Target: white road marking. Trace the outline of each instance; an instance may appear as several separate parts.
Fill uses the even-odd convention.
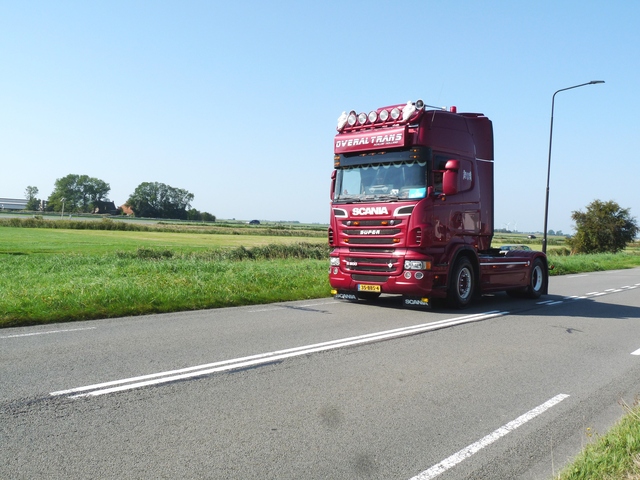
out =
[[[612,293],[616,293],[628,290],[638,288],[635,284],[634,286],[625,286],[618,288],[613,288],[607,289],[601,292],[591,292],[587,293],[582,296],[568,296],[559,301],[548,300],[537,302],[538,305],[544,305],[548,306],[560,304],[564,301],[571,300],[586,299],[590,297],[596,297],[606,295]]]
[[[441,462],[413,477],[409,480],[430,480],[443,473],[497,440],[536,417],[570,396],[563,394],[559,394],[539,406],[501,427],[485,437],[454,454]]]
[[[0,339],[4,339],[24,337],[42,335],[54,334],[80,331],[96,329],[98,327],[84,327],[86,328],[67,329],[36,332],[21,334],[10,335],[4,336],[0,336]]]
[[[72,397],[95,396],[170,382],[226,371],[236,370],[273,362],[302,355],[369,343],[441,329],[457,325],[481,321],[506,315],[510,312],[491,311],[486,313],[471,315],[434,322],[368,334],[315,344],[276,351],[180,369],[107,382],[49,393],[53,396],[77,394]]]
[[[631,353],[631,355],[640,355],[640,349],[637,350]]]

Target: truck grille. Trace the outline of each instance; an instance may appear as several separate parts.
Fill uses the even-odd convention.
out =
[[[395,252],[395,248],[374,248],[350,247],[349,250],[350,253],[365,253],[369,254],[373,253],[392,254]]]
[[[347,272],[354,273],[395,273],[399,268],[399,259],[394,257],[385,257],[381,258],[375,257],[346,257],[343,267]]]
[[[343,221],[339,234],[339,238],[334,235],[333,239],[341,243],[351,245],[357,245],[376,246],[381,245],[398,246],[404,240],[403,231],[407,228],[403,224],[402,220],[358,220],[356,221]]]
[[[351,245],[357,244],[364,245],[364,244],[369,245],[394,245],[398,243],[397,241],[394,241],[394,238],[388,238],[383,237],[379,238],[371,237],[353,237],[348,239],[348,244]]]
[[[396,229],[371,229],[367,230],[359,229],[346,229],[342,232],[347,235],[396,235],[402,231],[398,228]]]
[[[391,221],[387,220],[359,220],[353,221],[349,220],[341,222],[343,225],[349,227],[357,226],[362,227],[387,226],[400,225],[402,222],[402,220],[395,220],[395,219]]]
[[[360,274],[353,274],[352,277],[353,280],[361,282],[386,282],[389,278],[389,276],[364,275]]]

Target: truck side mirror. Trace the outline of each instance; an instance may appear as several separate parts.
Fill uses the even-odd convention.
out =
[[[333,202],[335,190],[335,184],[336,180],[337,172],[336,170],[333,170],[331,176],[331,185],[330,198]]]
[[[445,170],[443,174],[443,195],[455,195],[458,191],[458,174],[460,163],[458,160],[448,160],[445,166]]]

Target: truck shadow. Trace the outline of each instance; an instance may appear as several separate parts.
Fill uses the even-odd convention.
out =
[[[420,311],[425,313],[469,315],[485,313],[489,311],[500,311],[515,315],[542,317],[575,317],[619,320],[630,319],[640,319],[640,307],[612,303],[609,299],[615,294],[606,294],[595,297],[577,298],[569,298],[559,295],[544,295],[538,299],[515,299],[504,293],[498,293],[485,295],[476,299],[467,309],[455,309],[444,306],[417,308],[404,306],[401,296],[383,296],[373,302],[359,302],[359,303],[397,310]]]
[[[513,299],[505,294],[497,294],[492,296],[483,297],[478,304],[487,308],[505,310],[518,315],[529,315],[539,317],[574,317],[618,320],[631,319],[640,319],[640,307],[614,303],[613,294],[607,294],[594,297],[570,298],[559,295],[545,295],[536,300],[522,299]]]

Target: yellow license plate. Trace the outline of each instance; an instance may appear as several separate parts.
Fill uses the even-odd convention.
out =
[[[375,292],[381,292],[380,285],[373,285],[359,284],[358,287],[358,291]]]

